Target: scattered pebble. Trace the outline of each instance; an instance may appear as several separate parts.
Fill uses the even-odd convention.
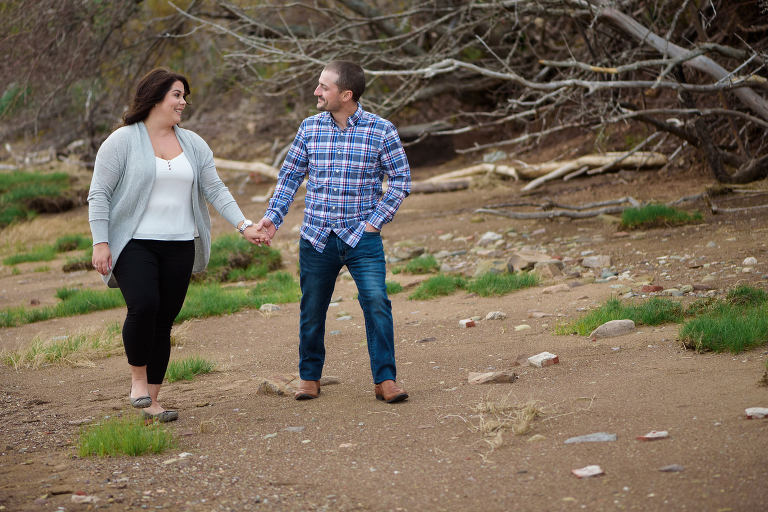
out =
[[[617,440],[617,436],[618,435],[604,432],[599,432],[595,433],[579,436],[573,437],[568,439],[563,443],[567,444],[574,444],[588,442],[611,442]]]
[[[582,468],[574,469],[570,471],[579,478],[587,478],[606,474],[600,466],[596,465],[589,465]]]
[[[670,437],[668,431],[654,431],[649,432],[644,435],[637,437],[637,440],[650,441],[657,440],[666,438]]]
[[[543,352],[530,357],[527,360],[530,365],[538,367],[544,367],[560,363],[559,362],[559,358],[557,355],[547,352]]]

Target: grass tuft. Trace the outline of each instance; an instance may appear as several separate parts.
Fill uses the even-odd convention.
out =
[[[442,274],[432,277],[421,283],[414,293],[408,297],[412,300],[426,300],[441,296],[451,295],[457,290],[466,286],[466,280],[458,276],[450,276]]]
[[[467,284],[466,289],[479,295],[484,297],[504,295],[519,289],[536,286],[538,284],[539,278],[536,274],[524,272],[518,273],[493,273],[489,272],[480,276]]]
[[[729,305],[723,305],[712,311],[694,318],[683,325],[679,332],[679,337],[685,346],[700,352],[707,351],[738,353],[747,349],[764,344],[768,339],[768,312],[765,306],[751,307],[747,308]]]
[[[387,281],[386,284],[386,291],[388,295],[391,295],[399,293],[403,290],[403,286],[399,283],[394,281]]]
[[[156,454],[173,447],[175,443],[171,432],[167,430],[160,424],[145,425],[144,420],[138,416],[129,417],[113,417],[86,428],[81,432],[78,444],[78,452],[81,457],[92,456],[116,456],[120,455],[137,456],[149,453]]]
[[[0,310],[0,327],[12,327],[61,317],[78,315],[106,309],[110,309],[126,305],[119,289],[98,290],[67,288],[62,288],[57,291],[57,297],[62,301],[56,305],[29,309],[22,307],[13,307]]]
[[[0,173],[0,229],[14,222],[33,218],[36,212],[34,208],[30,206],[31,201],[44,198],[60,197],[69,187],[69,176],[65,173],[49,173],[18,171],[7,173]]]
[[[685,311],[681,303],[658,297],[653,297],[643,302],[634,304],[625,304],[615,298],[611,298],[602,306],[571,322],[559,326],[555,329],[556,334],[575,334],[586,336],[599,326],[609,321],[623,319],[632,319],[636,324],[657,325],[665,323],[675,323],[683,320]]]
[[[121,328],[118,322],[114,322],[103,329],[85,331],[69,335],[61,336],[46,341],[36,338],[29,347],[16,351],[0,353],[0,362],[17,370],[23,367],[36,369],[46,365],[64,363],[78,366],[88,364],[90,359],[108,357],[122,351]]]
[[[281,252],[266,246],[259,246],[252,244],[238,234],[228,234],[219,237],[212,242],[210,261],[205,272],[194,276],[195,281],[210,282],[231,282],[264,278],[269,272],[279,269],[282,265]]]
[[[628,208],[623,211],[621,219],[622,226],[629,229],[658,227],[676,225],[701,221],[703,217],[700,212],[695,212],[691,214],[679,209],[665,205],[655,203],[636,208]]]
[[[433,255],[427,254],[428,255],[423,255],[413,259],[408,262],[403,269],[406,272],[412,274],[424,274],[435,273],[439,271],[439,265]]]
[[[192,356],[184,359],[170,361],[165,376],[169,383],[181,380],[192,380],[197,375],[210,373],[215,367],[215,363],[197,356]]]

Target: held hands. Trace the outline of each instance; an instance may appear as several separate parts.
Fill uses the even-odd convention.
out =
[[[273,223],[268,218],[264,218],[257,223],[257,224],[250,226],[244,230],[244,235],[247,240],[257,245],[271,245],[271,241],[277,231]]]
[[[94,269],[102,275],[107,276],[112,268],[112,256],[108,243],[104,242],[93,245],[93,252],[92,261]]]

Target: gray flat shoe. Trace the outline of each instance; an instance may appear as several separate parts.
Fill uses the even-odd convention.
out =
[[[152,398],[148,395],[134,398],[129,396],[129,401],[131,405],[135,408],[139,408],[141,409],[146,408],[151,406],[152,402]]]
[[[144,419],[147,420],[158,421],[156,422],[165,423],[175,421],[178,419],[178,412],[174,410],[166,410],[156,414],[151,414],[144,411],[142,413]]]

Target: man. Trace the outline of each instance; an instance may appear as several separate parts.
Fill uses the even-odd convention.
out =
[[[346,265],[358,288],[358,299],[364,314],[368,348],[376,398],[391,403],[403,401],[409,396],[396,382],[393,323],[390,302],[386,294],[384,253],[380,232],[383,224],[390,222],[404,199],[410,193],[410,171],[408,162],[396,129],[390,122],[362,109],[358,102],[365,88],[364,74],[360,65],[345,61],[333,61],[323,69],[314,93],[320,113],[303,121],[282,165],[275,190],[263,219],[256,226],[266,229],[271,240],[283,221],[302,181],[307,178],[304,218],[300,232],[300,281],[302,296],[300,305],[299,364],[300,382],[294,397],[298,400],[317,398],[320,392],[319,384],[325,357],[324,337],[326,315],[339,271]],[[382,194],[383,176],[388,176],[387,192]]]

